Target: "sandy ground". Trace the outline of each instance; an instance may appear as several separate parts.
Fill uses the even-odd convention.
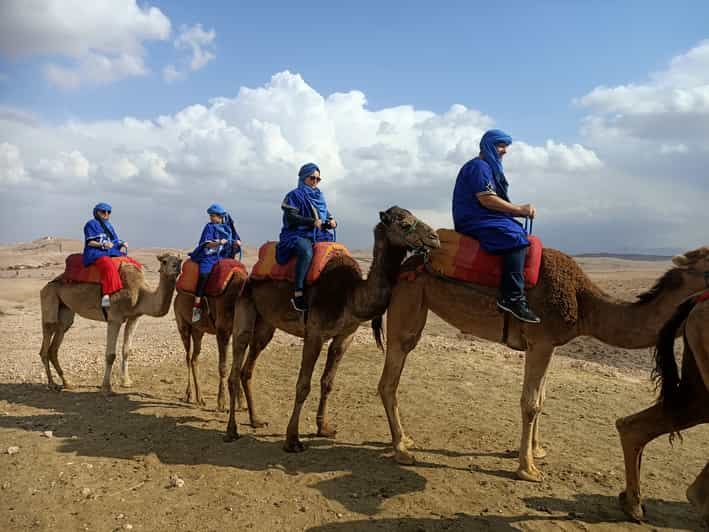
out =
[[[613,420],[650,405],[654,395],[649,380],[650,352],[616,349],[588,339],[577,340],[557,352],[551,368],[542,431],[549,456],[540,462],[546,476],[541,485],[513,480],[520,427],[519,402],[523,364],[521,355],[497,345],[462,336],[438,319],[430,318],[425,337],[409,358],[400,387],[402,414],[407,431],[416,439],[417,465],[404,467],[392,461],[386,417],[375,390],[384,360],[364,327],[341,364],[330,405],[331,418],[341,429],[335,440],[313,437],[319,386],[314,385],[300,424],[309,451],[295,455],[282,452],[283,436],[292,405],[302,342],[279,332],[260,359],[254,380],[261,414],[271,425],[257,431],[246,425],[246,414],[239,413],[241,440],[228,444],[222,442],[227,414],[216,412],[216,346],[212,337],[205,341],[202,362],[206,409],[180,402],[187,372],[172,313],[161,319],[143,318],[137,332],[131,366],[134,388],[121,389],[114,371],[115,396],[105,398],[97,389],[102,374],[105,324],[77,319],[60,352],[61,363],[78,388],[60,393],[48,391],[38,353],[41,336],[38,293],[42,285],[61,271],[65,254],[78,249],[78,242],[51,240],[0,248],[0,530],[301,530],[324,531],[378,530],[701,530],[700,522],[684,496],[685,489],[706,462],[709,446],[709,426],[686,432],[684,442],[671,447],[665,437],[652,443],[646,450],[642,476],[648,521],[644,526],[625,521],[615,499],[623,484],[622,456]],[[583,258],[580,263],[599,285],[617,296],[629,298],[650,286],[668,263]],[[148,278],[156,283],[156,250],[136,250],[132,253],[148,267]],[[183,487],[170,487],[173,474],[185,482]],[[6,454],[10,446],[20,448],[15,454]]]

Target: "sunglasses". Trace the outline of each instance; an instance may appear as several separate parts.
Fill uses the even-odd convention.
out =
[[[111,214],[111,211],[109,210],[99,210],[96,212],[100,213],[105,214]]]
[[[316,182],[320,182],[322,180],[321,177],[315,176],[309,176],[308,179],[313,180]]]

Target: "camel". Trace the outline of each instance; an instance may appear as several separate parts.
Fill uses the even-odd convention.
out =
[[[302,406],[310,391],[313,368],[326,341],[332,339],[328,349],[326,363],[321,380],[321,395],[316,419],[318,436],[333,437],[337,432],[328,422],[326,407],[338,366],[360,324],[370,320],[380,320],[388,305],[392,288],[397,281],[401,263],[409,251],[430,249],[441,245],[434,230],[407,210],[394,206],[380,213],[380,221],[374,229],[373,260],[367,277],[364,281],[352,258],[331,261],[321,275],[317,283],[306,289],[306,296],[310,309],[306,321],[290,305],[293,283],[281,281],[249,281],[245,291],[238,303],[234,325],[233,352],[233,364],[229,379],[230,399],[230,412],[225,441],[232,441],[238,438],[234,413],[236,385],[241,382],[249,410],[251,426],[258,427],[266,425],[256,415],[251,385],[254,367],[258,356],[271,340],[276,328],[304,339],[301,365],[296,387],[295,403],[288,427],[284,449],[288,452],[300,452],[306,449],[299,437],[299,419]],[[245,364],[244,356],[247,345],[250,349]]]
[[[528,291],[529,304],[542,318],[542,324],[524,324],[510,318],[508,345],[526,351],[523,389],[521,398],[522,430],[517,475],[520,479],[539,482],[544,477],[533,461],[546,455],[539,438],[539,418],[544,403],[546,374],[554,349],[579,336],[591,336],[611,345],[632,349],[653,346],[658,331],[680,301],[704,287],[703,273],[709,271],[709,247],[703,247],[674,258],[674,266],[662,276],[651,290],[639,296],[636,302],[621,301],[611,297],[595,286],[572,258],[554,249],[544,248],[539,280],[536,286]],[[388,419],[396,461],[403,464],[412,464],[416,459],[408,449],[414,441],[406,435],[400,421],[397,390],[407,355],[416,347],[424,327],[429,309],[444,320],[463,332],[492,341],[501,342],[504,318],[495,307],[495,289],[471,286],[447,280],[425,270],[413,280],[399,282],[394,289],[387,315],[388,335],[385,366],[379,384],[379,390]],[[381,338],[381,328],[374,332]]]
[[[639,480],[642,455],[645,446],[660,435],[671,433],[670,440],[678,432],[709,421],[709,299],[701,301],[696,296],[681,304],[659,333],[655,353],[656,368],[653,374],[660,390],[659,397],[656,404],[640,412],[617,420],[616,425],[619,432],[625,461],[626,488],[619,496],[621,507],[633,519],[639,521],[644,518],[644,509],[641,503]],[[687,498],[696,506],[705,522],[709,527],[709,462],[687,491]],[[674,340],[684,323],[684,347],[681,378],[678,371],[674,353]]]
[[[49,364],[50,360],[65,388],[72,388],[59,365],[58,352],[63,338],[73,323],[75,314],[91,320],[108,322],[105,358],[105,369],[102,386],[104,393],[111,393],[111,371],[116,355],[116,346],[121,326],[125,323],[121,370],[123,388],[132,386],[127,364],[131,349],[131,341],[139,317],[143,315],[158,317],[164,316],[169,310],[177,276],[180,271],[181,258],[173,254],[166,253],[158,256],[160,279],[157,289],[152,290],[146,285],[142,271],[126,263],[119,269],[124,288],[111,296],[111,305],[105,313],[100,304],[101,288],[99,284],[79,283],[63,283],[60,276],[46,284],[40,291],[43,337],[40,355],[46,371],[49,387],[56,390],[62,388],[54,383]]]
[[[194,298],[192,294],[178,292],[175,298],[173,306],[178,329],[186,352],[187,378],[187,385],[183,401],[190,403],[192,396],[192,383],[194,383],[194,397],[197,404],[204,406],[205,404],[200,391],[199,382],[198,361],[201,350],[202,339],[205,333],[216,335],[219,354],[219,372],[220,378],[217,403],[217,411],[225,411],[225,390],[227,379],[226,371],[227,367],[227,347],[232,334],[235,306],[245,281],[241,276],[233,275],[223,293],[218,297],[207,296],[203,297],[209,312],[204,312],[199,322],[192,324],[192,311]],[[239,410],[243,403],[242,394],[238,393]]]

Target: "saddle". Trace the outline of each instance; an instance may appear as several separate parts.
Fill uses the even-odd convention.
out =
[[[291,258],[285,265],[279,264],[276,259],[276,250],[277,242],[270,241],[263,244],[259,249],[258,260],[251,271],[251,278],[257,280],[278,280],[295,282],[295,271],[296,257]],[[310,285],[316,283],[327,266],[332,259],[347,257],[353,265],[361,273],[358,265],[344,245],[334,242],[318,242],[313,245],[313,260],[306,279],[306,284]]]
[[[205,296],[216,297],[222,295],[234,276],[245,280],[248,276],[247,270],[243,263],[235,259],[221,259],[214,267],[210,273],[205,289]],[[176,289],[180,292],[191,294],[195,294],[199,275],[199,264],[189,259],[183,262],[181,272],[177,280]]]
[[[94,265],[84,266],[83,261],[83,254],[78,253],[67,256],[65,264],[65,270],[59,278],[62,282],[69,283],[78,283],[101,284],[101,279],[99,269]],[[121,256],[117,257],[110,257],[113,262],[119,270],[123,265],[128,264],[142,271],[144,267],[133,258],[126,256]]]

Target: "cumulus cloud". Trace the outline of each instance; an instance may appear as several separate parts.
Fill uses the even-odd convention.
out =
[[[217,57],[214,52],[216,33],[213,29],[209,31],[204,31],[200,23],[190,27],[182,25],[180,30],[180,34],[174,42],[174,46],[179,50],[187,50],[191,52],[191,56],[185,60],[186,64],[184,70],[179,70],[172,64],[166,66],[163,70],[163,77],[165,81],[169,83],[186,77],[188,71],[196,71],[201,69]]]
[[[59,56],[63,58],[62,62],[51,61],[45,67],[45,74],[50,83],[63,88],[75,88],[85,83],[98,84],[108,83],[126,77],[146,74],[144,42],[169,39],[171,24],[167,16],[155,7],[137,5],[136,0],[93,0],[89,2],[78,0],[5,0],[0,5],[0,53],[9,57],[18,58],[34,55]]]
[[[4,185],[15,185],[25,182],[27,177],[25,170],[23,161],[18,147],[10,143],[2,142],[0,145],[0,188]]]
[[[3,209],[20,209],[28,200],[33,183],[53,188],[52,200],[64,206],[65,218],[51,229],[67,234],[75,232],[90,205],[101,199],[112,201],[122,233],[134,243],[190,246],[198,235],[206,206],[217,200],[230,207],[246,240],[254,245],[277,236],[280,224],[280,200],[295,185],[297,168],[306,161],[316,161],[322,169],[324,191],[341,225],[337,236],[354,247],[369,246],[378,211],[395,203],[411,209],[434,224],[450,226],[450,200],[456,174],[463,163],[477,154],[480,135],[495,124],[493,116],[456,104],[440,114],[406,105],[372,110],[360,90],[322,95],[298,75],[286,71],[274,75],[268,83],[256,88],[242,87],[235,97],[215,98],[206,105],[196,105],[150,120],[126,119],[44,125],[0,116],[0,140],[13,147],[2,160],[3,167],[12,168],[14,179],[2,178],[12,194],[3,196]],[[703,205],[701,195],[683,180],[649,182],[623,167],[610,165],[604,154],[586,145],[549,140],[539,146],[517,140],[511,147],[505,162],[514,201],[537,203],[541,217],[537,224],[548,243],[573,251],[617,249],[631,240],[637,249],[666,246],[688,247],[701,231],[680,231],[677,226]],[[158,239],[152,229],[156,219],[169,220],[170,230]],[[673,193],[687,199],[681,204],[666,202]],[[677,143],[666,143],[670,151],[680,150]],[[2,228],[0,239],[13,239]],[[648,232],[648,223],[658,225]]]

